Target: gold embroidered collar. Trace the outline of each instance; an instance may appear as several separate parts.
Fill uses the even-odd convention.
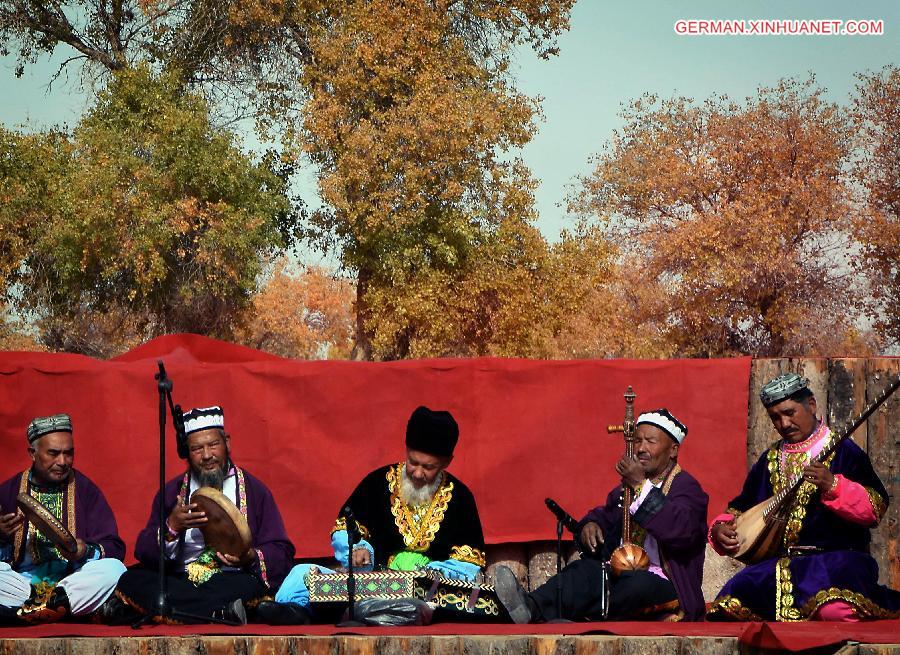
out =
[[[418,512],[403,502],[400,495],[401,481],[403,473],[403,462],[389,468],[386,477],[390,494],[391,512],[404,543],[409,550],[416,552],[427,552],[439,529],[452,496],[454,485],[445,472],[441,471],[441,481],[428,507],[424,512]]]

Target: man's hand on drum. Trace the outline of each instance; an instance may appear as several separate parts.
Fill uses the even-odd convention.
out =
[[[24,514],[17,508],[14,513],[4,514],[0,514],[0,541],[4,541],[8,542],[12,540],[13,536],[24,521]]]
[[[368,566],[371,562],[370,552],[365,548],[358,547],[354,549],[352,554],[354,567],[361,567]]]
[[[176,504],[169,516],[167,520],[168,527],[174,532],[179,533],[192,528],[198,528],[208,521],[205,512],[201,511],[196,511],[199,506],[195,503],[185,505]]]
[[[600,544],[604,543],[604,539],[600,525],[592,521],[584,525],[580,533],[581,544],[592,552],[596,552]]]
[[[237,567],[242,567],[248,565],[257,557],[257,552],[251,548],[242,556],[236,556],[217,551],[215,554],[219,561],[228,566]]]
[[[714,524],[711,530],[711,536],[713,541],[719,545],[721,549],[727,553],[733,553],[737,551],[740,545],[738,540],[734,520],[730,521],[720,521]]]

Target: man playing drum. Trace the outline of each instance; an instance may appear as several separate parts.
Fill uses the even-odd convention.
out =
[[[850,439],[844,439],[822,464],[810,461],[829,446],[833,435],[818,414],[816,400],[805,379],[795,373],[780,375],[763,386],[759,397],[781,439],[764,451],[749,473],[740,495],[731,501],[726,512],[715,518],[709,532],[709,542],[719,554],[736,554],[740,545],[734,521],[738,516],[791,485],[801,475],[803,481],[787,508],[787,524],[775,556],[746,567],[728,581],[710,607],[708,619],[799,621],[803,620],[858,620],[864,618],[892,618],[900,616],[900,593],[877,584],[878,573],[876,561],[868,554],[871,528],[876,527],[887,509],[888,496],[866,453]]]
[[[174,618],[177,622],[194,623],[213,617],[246,623],[245,603],[259,599],[278,586],[289,570],[295,550],[286,534],[281,515],[270,491],[262,482],[232,462],[230,455],[230,438],[224,428],[224,414],[219,406],[195,409],[183,414],[185,441],[179,445],[179,455],[189,461],[188,472],[167,482],[165,490],[165,510],[167,517],[163,526],[166,556],[170,567],[167,581],[169,607],[176,612],[188,613],[202,618]],[[159,523],[157,494],[152,503],[148,523],[138,536],[134,554],[144,567],[130,570],[121,578],[115,594],[118,599],[139,612],[151,611],[156,607]],[[250,543],[244,552],[228,553],[218,551],[207,544],[202,530],[210,529],[209,518],[192,496],[201,487],[217,489],[239,513],[238,520],[244,520],[249,528]],[[127,620],[127,612],[121,606],[113,613],[115,622]]]
[[[364,571],[377,567],[400,571],[430,569],[447,578],[472,582],[485,565],[484,538],[474,496],[462,482],[447,471],[459,436],[459,427],[449,411],[433,411],[421,405],[412,414],[406,426],[406,456],[404,461],[384,466],[369,473],[359,484],[342,507],[351,508],[361,539],[349,554],[347,520],[341,515],[336,521],[331,537],[336,559],[345,567],[352,555],[355,568]],[[294,567],[276,597],[277,602],[295,607],[307,607],[310,597],[304,580],[311,566],[303,564]]]
[[[84,616],[97,610],[112,593],[119,578],[126,570],[122,562],[125,552],[113,513],[99,488],[82,473],[74,469],[74,447],[72,422],[67,413],[33,419],[27,428],[28,452],[33,462],[30,468],[0,485],[0,623],[3,619],[39,623],[57,621],[69,615]],[[35,528],[40,515],[29,519],[18,507],[16,497],[26,493],[29,507],[36,507],[48,516],[45,523],[59,527],[47,534]],[[67,550],[57,544],[64,540],[74,538],[74,550]]]
[[[615,465],[623,483],[610,491],[605,504],[590,511],[579,523],[579,539],[583,547],[597,557],[586,556],[572,563],[532,593],[526,595],[511,570],[504,566],[498,567],[495,578],[496,593],[515,623],[550,621],[556,619],[584,620],[608,618],[616,620],[663,618],[693,620],[702,619],[705,608],[701,589],[708,497],[695,478],[677,464],[678,453],[688,429],[665,408],[638,415],[635,431],[634,459],[624,457]],[[622,539],[624,484],[634,490],[634,500],[628,509],[631,519],[631,536],[626,541],[643,547],[647,555],[647,569],[624,570],[610,581],[608,617],[603,616],[606,594],[604,563]],[[561,582],[561,615],[557,607],[557,586]]]

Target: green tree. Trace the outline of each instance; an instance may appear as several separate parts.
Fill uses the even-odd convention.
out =
[[[497,0],[486,2],[353,0],[322,4],[310,26],[307,39],[312,57],[300,72],[300,84],[307,96],[297,132],[286,135],[317,167],[324,208],[312,215],[311,236],[341,253],[343,266],[357,277],[356,357],[382,359],[500,351],[528,353],[532,337],[517,329],[486,329],[484,325],[509,325],[518,297],[546,255],[547,246],[533,230],[533,179],[512,151],[528,142],[535,130],[536,102],[516,91],[507,72],[513,45],[527,41],[541,53],[548,54],[559,31],[566,28],[571,1]]]
[[[211,127],[205,101],[186,91],[175,74],[154,75],[145,67],[119,72],[69,138],[57,133],[41,135],[6,135],[4,159],[14,170],[3,179],[8,193],[26,189],[12,206],[5,206],[2,221],[12,225],[21,245],[5,265],[7,298],[25,310],[36,312],[50,346],[66,347],[55,334],[64,334],[76,324],[102,313],[100,324],[108,326],[110,317],[120,316],[119,325],[132,325],[131,333],[146,337],[169,332],[187,331],[227,338],[244,318],[261,269],[261,258],[289,244],[297,217],[287,194],[286,182],[269,161],[256,164],[241,152],[230,133]],[[14,283],[21,293],[11,293]]]

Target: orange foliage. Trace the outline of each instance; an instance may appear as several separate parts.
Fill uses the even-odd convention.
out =
[[[272,275],[260,291],[254,296],[250,319],[237,340],[252,347],[285,357],[300,359],[342,359],[348,357],[352,343],[354,293],[352,283],[345,279],[335,277],[319,266],[297,267],[290,264],[283,258],[275,263]]]
[[[873,277],[872,291],[874,299],[872,310],[876,328],[882,332],[888,341],[900,346],[900,140],[897,135],[900,124],[900,70],[895,66],[887,66],[881,73],[860,77],[859,94],[855,101],[854,116],[861,143],[862,156],[858,162],[855,171],[858,181],[865,190],[868,211],[854,222],[854,231],[863,248],[863,265]]]
[[[595,159],[596,168],[570,203],[572,209],[599,221],[607,235],[623,249],[622,275],[654,291],[649,315],[639,311],[628,319],[639,333],[649,325],[661,336],[655,349],[659,354],[698,356],[754,355],[787,357],[822,350],[824,343],[858,343],[849,337],[860,314],[858,283],[850,266],[847,234],[854,211],[850,190],[841,173],[850,152],[849,125],[844,111],[825,101],[815,83],[786,80],[741,104],[717,97],[700,104],[684,98],[662,101],[648,95],[634,102],[625,112],[626,125],[610,146]]]

